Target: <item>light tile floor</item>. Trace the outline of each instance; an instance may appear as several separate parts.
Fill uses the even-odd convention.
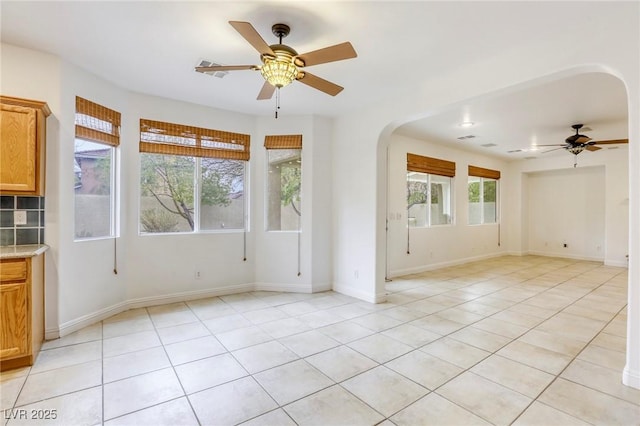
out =
[[[388,303],[373,305],[336,293],[304,294],[253,292],[127,311],[57,340],[46,342],[34,366],[0,374],[2,424],[123,425],[227,425],[243,423],[254,425],[420,425],[512,424],[517,425],[640,424],[640,391],[621,385],[621,373],[625,362],[627,270],[590,262],[530,256],[498,258],[399,278],[387,284]]]

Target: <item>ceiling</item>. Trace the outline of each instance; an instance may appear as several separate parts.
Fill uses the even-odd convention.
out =
[[[256,97],[263,83],[260,73],[252,71],[233,71],[221,78],[197,73],[192,69],[203,59],[226,65],[260,64],[259,55],[227,22],[231,20],[250,21],[268,44],[277,43],[270,26],[279,22],[289,25],[292,33],[283,41],[302,53],[347,41],[352,43],[359,56],[354,59],[308,67],[310,72],[346,88],[335,98],[296,82],[282,89],[280,114],[314,114],[334,116],[397,98],[400,93],[410,95],[430,82],[508,50],[521,49],[534,45],[542,32],[548,38],[584,34],[583,22],[573,19],[578,6],[583,20],[602,16],[602,7],[572,2],[314,2],[310,1],[206,2],[69,2],[1,1],[1,42],[52,53],[128,90],[245,113],[268,116],[274,113],[275,100],[257,101]],[[622,84],[612,77],[602,74],[590,74],[510,93],[503,96],[476,100],[434,116],[404,125],[397,132],[507,158],[522,158],[533,153],[506,154],[511,150],[528,148],[535,140],[538,144],[560,143],[572,133],[571,124],[582,122],[593,130],[587,134],[596,140],[627,138],[626,94]],[[475,125],[468,129],[457,126],[461,121],[473,121]],[[478,137],[461,142],[456,138],[470,134]],[[481,148],[486,143],[495,143],[497,147]]]

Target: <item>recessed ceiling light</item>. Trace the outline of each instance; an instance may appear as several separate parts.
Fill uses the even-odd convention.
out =
[[[461,123],[460,122],[459,126],[465,128],[472,127],[475,123],[470,121],[466,121]]]

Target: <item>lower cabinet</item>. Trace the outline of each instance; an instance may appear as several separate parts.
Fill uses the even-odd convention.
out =
[[[0,371],[18,367],[32,365],[39,351],[44,338],[44,254],[32,257],[4,259],[0,260]]]

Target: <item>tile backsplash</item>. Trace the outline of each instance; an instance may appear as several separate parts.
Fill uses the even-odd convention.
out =
[[[45,198],[36,196],[24,196],[2,195],[0,198],[0,246],[6,246],[32,244],[44,244],[44,228]],[[19,225],[15,224],[14,217],[14,211],[26,211],[26,225]]]

